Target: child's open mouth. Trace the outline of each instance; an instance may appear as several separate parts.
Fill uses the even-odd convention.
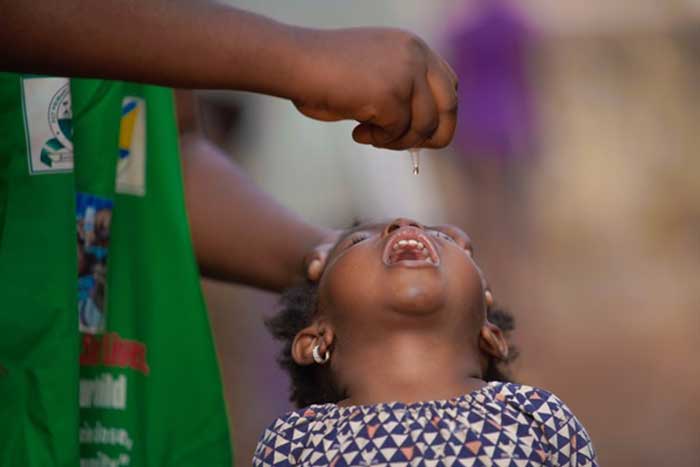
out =
[[[413,267],[430,266],[436,267],[440,261],[436,249],[431,241],[420,229],[413,227],[402,227],[394,232],[389,239],[383,253],[383,261],[388,266],[400,264],[403,266]]]

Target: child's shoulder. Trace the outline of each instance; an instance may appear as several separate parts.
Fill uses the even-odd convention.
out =
[[[544,389],[531,386],[512,383],[491,383],[488,387],[492,392],[493,401],[508,407],[515,412],[519,412],[536,421],[543,431],[547,438],[551,440],[559,436],[577,438],[572,442],[581,446],[590,445],[590,437],[581,423],[571,410],[558,396]]]
[[[531,415],[536,419],[550,416],[555,414],[573,416],[570,409],[566,405],[560,398],[551,392],[544,389],[527,385],[507,382],[495,382],[486,386],[493,400],[498,403],[502,403],[516,408]]]
[[[299,454],[299,449],[303,448],[309,440],[315,422],[323,420],[332,404],[314,405],[304,408],[288,412],[274,420],[265,430],[259,440],[254,456],[254,465],[271,465],[264,460],[269,460],[273,455],[274,465],[290,456],[293,457]]]
[[[307,432],[311,423],[317,420],[324,418],[330,407],[336,407],[330,403],[323,405],[312,405],[301,409],[290,411],[279,417],[272,422],[265,431],[263,438],[267,434],[274,434],[290,440],[298,438]]]
[[[538,401],[548,401],[549,403],[564,404],[561,400],[550,391],[540,388],[523,384],[508,382],[492,382],[486,387],[493,395],[496,400],[500,400],[517,401],[523,403],[534,401],[537,405],[541,403]]]

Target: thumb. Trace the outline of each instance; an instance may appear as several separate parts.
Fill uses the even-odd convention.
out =
[[[318,282],[320,279],[327,261],[328,255],[332,246],[331,244],[323,244],[317,246],[310,255],[309,254],[305,261],[305,266],[306,276],[309,281]]]
[[[361,123],[354,128],[352,135],[353,139],[358,143],[363,144],[367,144],[377,146],[382,146],[389,143],[393,140],[393,135],[376,125],[368,123]]]
[[[307,279],[313,282],[319,281],[326,266],[329,255],[341,235],[341,231],[332,231],[319,243],[313,249],[304,259],[304,266]]]

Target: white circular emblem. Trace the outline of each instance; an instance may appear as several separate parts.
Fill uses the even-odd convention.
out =
[[[48,119],[49,127],[53,135],[61,144],[65,148],[69,150],[73,150],[72,139],[72,113],[70,87],[69,83],[64,84],[51,99],[48,108]]]

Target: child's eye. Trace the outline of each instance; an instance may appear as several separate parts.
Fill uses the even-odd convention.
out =
[[[434,236],[448,241],[455,242],[455,239],[449,235],[441,231],[437,230],[431,230],[430,233]]]
[[[348,246],[353,246],[363,241],[368,238],[368,234],[357,234],[350,238],[350,245]]]

